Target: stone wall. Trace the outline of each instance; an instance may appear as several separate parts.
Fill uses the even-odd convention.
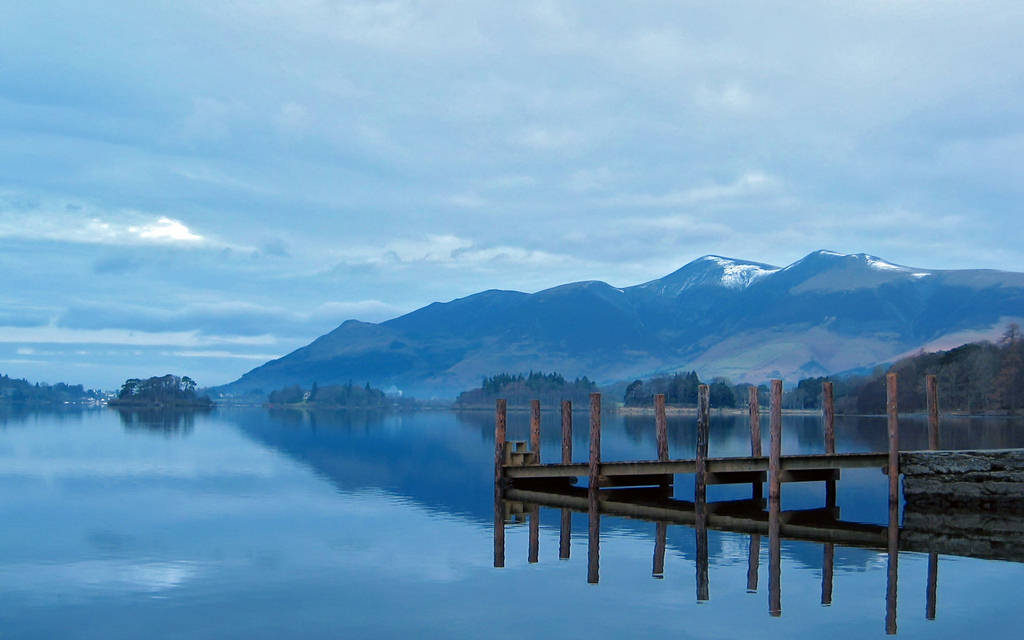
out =
[[[996,511],[1004,513],[1024,513],[1024,449],[1006,450],[913,452],[900,453],[900,469],[903,475],[903,493],[908,510],[921,511],[951,510],[958,511]]]

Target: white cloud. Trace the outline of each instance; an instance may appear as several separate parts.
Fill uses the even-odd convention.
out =
[[[50,325],[42,327],[0,327],[0,343],[45,344],[105,344],[131,346],[169,346],[194,347],[231,344],[240,345],[272,345],[277,343],[277,338],[269,335],[243,336],[202,334],[197,331],[176,331],[156,332],[136,331],[121,329],[73,329]]]
[[[759,171],[751,171],[744,174],[731,183],[723,184],[714,183],[661,194],[630,194],[605,198],[600,200],[601,204],[612,206],[675,207],[687,206],[746,198],[767,193],[779,189],[782,182],[777,178]]]

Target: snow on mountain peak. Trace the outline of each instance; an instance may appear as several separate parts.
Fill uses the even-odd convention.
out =
[[[732,259],[710,255],[704,256],[701,260],[716,263],[722,270],[720,281],[723,286],[735,289],[747,287],[759,278],[778,271],[778,268],[767,268],[761,265],[740,262]]]

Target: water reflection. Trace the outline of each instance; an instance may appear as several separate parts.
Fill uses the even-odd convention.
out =
[[[161,433],[167,436],[175,435],[182,436],[188,435],[194,429],[196,417],[209,414],[211,409],[205,408],[171,409],[164,408],[156,409],[138,409],[118,408],[117,413],[123,427],[126,431],[145,431]]]

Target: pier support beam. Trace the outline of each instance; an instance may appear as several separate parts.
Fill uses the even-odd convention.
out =
[[[935,375],[926,375],[926,388],[927,406],[929,419],[928,434],[929,450],[938,450],[940,446],[939,429],[939,413],[938,398],[937,379]]]
[[[590,397],[590,445],[588,503],[588,583],[595,584],[599,582],[600,511],[599,497],[600,481],[601,447],[601,393],[592,393]]]
[[[541,440],[540,436],[541,418],[541,412],[540,401],[535,399],[531,401],[530,430],[530,445],[531,449],[535,454],[534,464],[541,464]]]
[[[499,568],[504,567],[505,547],[503,492],[503,467],[506,436],[506,401],[499,398],[496,402],[495,437],[495,503],[494,526],[494,567]]]
[[[654,398],[655,410],[656,432],[658,459],[660,461],[669,461],[669,452],[667,428],[667,421],[665,407],[665,394],[656,394]]]
[[[758,457],[762,456],[762,449],[760,425],[760,417],[759,394],[756,386],[750,386],[748,389],[748,402],[749,422],[751,446],[751,456]],[[752,482],[752,498],[756,500],[763,500],[763,486],[761,481]]]
[[[782,428],[782,397],[783,385],[781,379],[772,379],[771,384],[770,409],[770,440],[769,463],[769,500],[779,502],[781,497],[781,450]]]

